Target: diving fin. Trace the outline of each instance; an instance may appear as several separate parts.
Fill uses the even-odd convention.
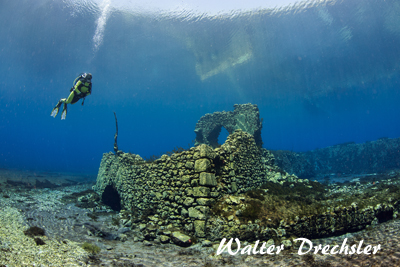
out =
[[[52,113],[51,111],[51,116],[55,118],[57,115],[59,111],[59,106],[55,106],[57,107],[53,108]]]
[[[59,109],[62,103],[61,99],[53,109],[51,113],[51,117],[52,116],[55,118],[57,115],[59,111]]]
[[[66,119],[67,111],[67,105],[65,102],[64,105],[63,110],[61,116],[61,120],[65,120]]]

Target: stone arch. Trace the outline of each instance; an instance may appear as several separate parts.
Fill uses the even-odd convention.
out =
[[[216,112],[212,114],[207,114],[200,118],[200,119],[196,125],[195,131],[196,135],[195,145],[206,144],[214,148],[218,147],[218,137],[223,126],[231,135],[236,129],[240,129],[251,134],[254,138],[257,145],[261,147],[262,146],[261,133],[262,124],[259,118],[259,111],[257,105],[249,104],[244,104],[240,105],[234,105],[234,111],[228,111]]]

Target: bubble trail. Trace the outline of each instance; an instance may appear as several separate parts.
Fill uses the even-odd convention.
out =
[[[110,0],[104,0],[101,5],[101,14],[98,19],[96,23],[97,25],[95,33],[93,37],[94,47],[93,49],[95,53],[97,52],[99,48],[102,43],[104,34],[104,30],[106,25],[107,20],[110,10]]]

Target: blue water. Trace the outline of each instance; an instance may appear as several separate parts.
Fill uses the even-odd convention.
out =
[[[258,105],[263,122],[262,136],[265,148],[305,151],[345,142],[363,142],[385,137],[395,138],[400,137],[398,118],[400,111],[400,2],[393,0],[385,1],[363,0],[331,1],[271,10],[261,8],[251,13],[238,11],[228,16],[197,15],[189,11],[178,14],[150,14],[117,9],[110,6],[106,13],[102,5],[89,1],[17,1],[0,1],[0,167],[66,172],[96,173],[103,153],[113,151],[115,124],[113,111],[117,113],[119,128],[118,145],[121,150],[146,157],[168,151],[178,146],[187,148],[195,138],[194,127],[202,115],[219,111],[232,111],[234,104],[251,103]],[[69,106],[66,121],[51,117],[50,112],[59,99],[67,97],[74,80],[81,72],[93,73],[93,94],[86,98],[84,106],[77,104]],[[106,14],[103,28],[99,26],[99,17]],[[100,42],[92,39],[100,29]]]

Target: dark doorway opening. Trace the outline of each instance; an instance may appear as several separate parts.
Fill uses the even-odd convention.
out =
[[[106,205],[111,206],[109,207],[115,211],[120,211],[121,209],[121,200],[119,195],[117,191],[113,186],[109,185],[107,185],[102,195],[102,202]]]

